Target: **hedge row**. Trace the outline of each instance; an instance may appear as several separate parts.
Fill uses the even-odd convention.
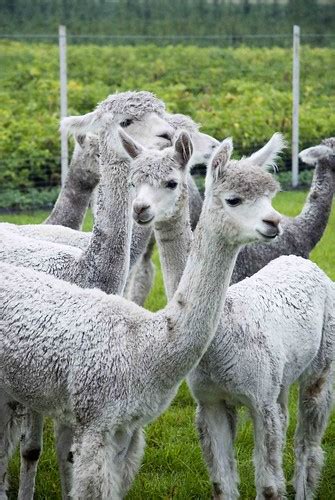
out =
[[[69,88],[69,114],[81,114],[89,111],[110,93],[130,89],[146,89],[154,92],[166,102],[169,111],[186,113],[202,124],[204,131],[218,138],[233,136],[238,153],[248,153],[267,141],[274,131],[282,131],[289,141],[291,134],[291,50],[279,48],[201,48],[193,46],[169,46],[162,48],[151,45],[136,46],[114,46],[75,45],[68,48]],[[59,141],[59,105],[58,50],[56,46],[45,44],[32,44],[4,41],[0,43],[2,75],[1,120],[3,126],[0,132],[0,186],[5,190],[58,185],[60,180]],[[333,64],[335,49],[325,48],[311,48],[304,46],[301,51],[301,148],[316,143],[323,137],[333,134],[335,129],[335,115],[331,112],[335,107],[335,69]],[[286,154],[287,166],[290,153],[289,149]]]

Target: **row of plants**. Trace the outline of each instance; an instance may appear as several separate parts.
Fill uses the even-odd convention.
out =
[[[283,48],[201,48],[193,46],[168,46],[163,48],[151,45],[133,47],[121,46],[69,45],[68,50],[68,88],[69,114],[81,114],[90,111],[110,93],[131,89],[146,89],[152,91],[165,101],[169,111],[188,114],[201,124],[204,131],[220,139],[232,135],[238,154],[247,154],[266,142],[274,131],[282,131],[289,142],[291,135],[291,51]],[[25,192],[33,188],[56,186],[60,184],[59,103],[59,81],[58,50],[56,46],[41,43],[27,44],[3,40],[0,45],[1,83],[1,108],[0,115],[2,126],[0,133],[0,187],[2,191],[17,190]],[[319,142],[321,138],[334,134],[335,116],[331,111],[335,106],[335,69],[333,63],[335,50],[328,48],[312,48],[304,46],[301,51],[301,85],[300,146],[305,147]],[[289,168],[290,148],[288,148],[281,169]]]

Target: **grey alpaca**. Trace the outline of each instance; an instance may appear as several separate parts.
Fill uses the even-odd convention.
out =
[[[227,164],[231,151],[231,142],[224,141],[208,170],[205,201],[188,260],[176,294],[167,306],[157,313],[151,313],[120,297],[108,295],[99,290],[84,289],[34,270],[1,263],[0,385],[5,392],[37,414],[50,415],[63,425],[74,429],[73,453],[74,457],[72,495],[74,499],[84,498],[121,499],[129,487],[138,468],[143,450],[142,427],[161,413],[173,398],[181,381],[202,356],[215,332],[237,253],[241,245],[256,239],[265,239],[263,217],[278,217],[268,200],[264,204],[263,195],[278,188],[271,175],[258,168],[251,167],[245,169],[250,189],[245,198],[254,200],[255,212],[242,215],[237,221],[221,202],[236,180],[234,172]],[[185,142],[183,136],[171,153],[176,164],[185,165],[189,158],[183,147]],[[127,149],[131,139],[123,137],[124,144]],[[12,235],[12,240],[21,240],[19,236]]]
[[[98,287],[109,293],[122,294],[128,273],[130,256],[130,238],[132,225],[130,221],[131,196],[128,185],[128,177],[130,162],[118,140],[118,125],[126,122],[134,137],[145,137],[147,143],[158,148],[172,142],[164,137],[174,131],[161,117],[164,110],[164,104],[148,92],[128,92],[111,96],[99,105],[95,111],[83,117],[72,117],[65,119],[65,123],[73,126],[76,132],[87,132],[88,127],[93,127],[94,131],[99,133],[100,167],[99,201],[97,215],[93,231],[88,245],[83,251],[77,248],[17,236],[17,247],[14,243],[16,236],[13,232],[4,231],[1,253],[4,260],[8,259],[14,263],[33,267],[84,287]],[[41,448],[42,415],[28,413],[28,422],[21,441],[21,474],[19,498],[32,498],[38,457],[37,451]],[[70,442],[71,429],[63,426],[57,426],[57,449],[61,472],[62,486],[65,493],[69,490],[70,474],[66,451]],[[8,456],[14,443],[6,437],[6,427],[1,427],[1,439],[6,441],[7,445],[0,463],[1,479],[6,473]],[[15,412],[4,402],[3,410],[6,414],[6,420],[15,422]],[[9,256],[12,238],[14,255]],[[47,226],[38,226],[42,232],[48,230]],[[67,233],[74,231],[68,228],[59,228]],[[0,483],[0,489],[5,490],[5,482]],[[2,400],[6,402],[6,394]],[[130,120],[136,120],[133,125]]]
[[[243,405],[249,409],[254,423],[255,441],[254,459],[256,471],[257,499],[277,499],[285,497],[285,485],[282,467],[282,452],[288,418],[287,411],[287,398],[290,385],[298,380],[300,386],[299,417],[295,441],[296,462],[294,482],[297,500],[313,499],[323,460],[321,441],[331,408],[335,349],[335,286],[315,264],[296,256],[284,256],[273,261],[252,277],[232,286],[228,289],[219,324],[214,338],[198,365],[189,373],[188,382],[197,403],[197,424],[204,456],[208,466],[213,486],[213,497],[217,500],[238,498],[238,478],[233,446],[236,430],[238,406]],[[192,238],[188,215],[187,170],[170,161],[168,151],[157,153],[136,150],[132,176],[136,189],[133,214],[135,220],[149,220],[154,223],[155,234],[159,249],[168,299],[173,298],[184,268]],[[232,167],[238,184],[250,162],[263,167],[272,163],[278,151],[276,140],[271,140],[267,148],[267,157],[262,150]],[[242,189],[236,185],[229,192],[229,197],[221,203],[228,203],[238,219],[240,210],[255,210],[252,204],[243,208],[248,179]],[[263,231],[271,237],[276,234],[271,217],[266,217]],[[162,192],[169,179],[174,179],[177,184],[173,193],[165,189],[165,197]],[[155,174],[149,181],[148,162]],[[145,208],[139,215],[139,207]]]

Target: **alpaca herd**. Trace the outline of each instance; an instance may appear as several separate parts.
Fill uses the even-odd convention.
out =
[[[265,146],[248,157],[232,159],[233,139],[217,140],[203,133],[189,116],[168,114],[163,102],[147,91],[112,94],[87,115],[65,118],[60,126],[75,138],[75,147],[68,175],[53,211],[43,225],[0,224],[1,311],[0,334],[0,499],[6,499],[8,461],[21,436],[20,500],[33,498],[38,458],[42,447],[43,418],[48,415],[55,421],[56,445],[63,499],[124,499],[138,471],[144,451],[144,426],[158,417],[169,405],[185,378],[197,405],[196,424],[215,499],[238,499],[238,476],[234,450],[238,407],[245,406],[252,417],[255,438],[254,459],[257,499],[284,499],[286,492],[282,461],[288,417],[288,391],[293,382],[299,384],[299,411],[295,442],[295,465],[294,484],[297,500],[314,499],[323,462],[321,443],[332,406],[335,348],[335,284],[307,257],[323,234],[329,218],[335,186],[335,139],[330,139],[301,153],[301,159],[315,167],[313,183],[301,214],[292,219],[281,216],[271,205],[279,186],[271,170],[285,145],[281,134],[275,133]],[[153,314],[142,307],[152,284],[154,272],[151,259],[155,241],[158,247],[168,302],[165,308]],[[204,201],[191,176],[191,167],[199,163],[207,165]],[[89,202],[93,209],[95,223],[91,234],[80,230]]]

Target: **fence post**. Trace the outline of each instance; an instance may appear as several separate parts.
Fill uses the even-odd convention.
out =
[[[300,63],[299,59],[300,51],[300,27],[294,24],[293,29],[293,64],[292,87],[293,100],[292,111],[292,187],[297,187],[299,180],[299,167],[298,163],[299,145],[299,92],[300,86],[299,82],[300,78]]]
[[[59,27],[59,50],[60,72],[60,114],[61,118],[62,118],[67,116],[67,72],[66,49],[66,27],[61,25]],[[63,186],[67,174],[68,168],[68,143],[67,134],[61,131],[61,181]]]

